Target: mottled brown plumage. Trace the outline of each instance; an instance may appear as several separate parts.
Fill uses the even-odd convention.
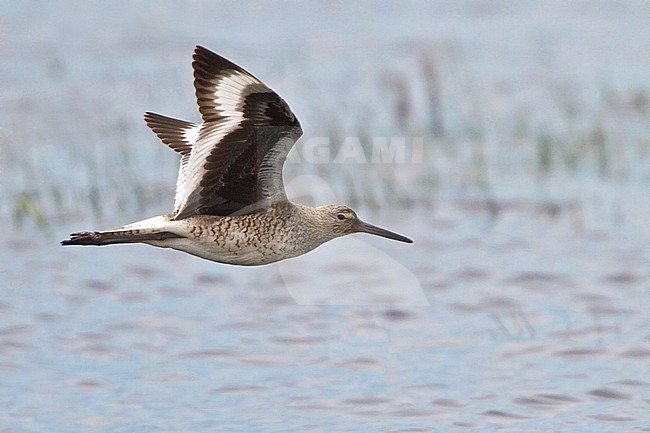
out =
[[[144,243],[159,247],[177,249],[212,261],[241,265],[261,265],[301,255],[334,238],[348,234],[362,232],[410,243],[408,238],[363,222],[348,207],[332,205],[312,208],[287,201],[282,178],[282,168],[288,152],[302,133],[300,124],[285,101],[263,83],[242,68],[202,47],[196,46],[193,62],[196,94],[203,122],[198,124],[146,112],[146,123],[164,143],[181,156],[174,211],[169,214],[140,221],[111,230],[73,233],[70,239],[62,241],[62,245],[105,245],[121,243]]]

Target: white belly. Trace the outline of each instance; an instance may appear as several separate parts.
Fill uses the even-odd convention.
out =
[[[248,266],[268,264],[287,258],[292,257],[296,255],[282,249],[263,248],[261,252],[260,248],[246,244],[238,246],[233,242],[227,242],[223,247],[213,241],[201,239],[202,240],[193,240],[186,238],[175,238],[161,241],[149,241],[147,243],[153,246],[165,248],[170,248],[188,253],[195,256],[212,261],[229,264]]]

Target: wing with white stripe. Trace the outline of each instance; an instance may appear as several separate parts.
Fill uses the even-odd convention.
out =
[[[286,199],[282,179],[282,166],[291,147],[302,134],[300,124],[284,100],[259,80],[235,64],[202,47],[196,46],[193,65],[197,100],[203,120],[196,142],[192,146],[187,168],[187,175],[177,191],[178,200],[175,218],[179,219],[195,214],[227,215],[235,213],[245,213],[272,202]]]

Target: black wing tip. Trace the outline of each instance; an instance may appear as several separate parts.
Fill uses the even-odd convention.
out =
[[[233,70],[250,75],[251,74],[238,65],[224,57],[200,45],[196,45],[194,50],[192,67],[193,66],[195,78],[207,78],[201,76],[201,72],[206,73],[208,78],[212,76],[217,75],[227,70]]]
[[[150,124],[155,117],[156,115],[156,113],[150,112],[148,111],[144,113],[144,120],[147,125],[151,127],[151,125]]]
[[[197,44],[195,47],[193,56],[195,59],[200,58],[208,58],[206,59],[215,58],[222,59],[228,61],[230,64],[231,62],[226,59],[222,56],[211,50],[201,45]]]
[[[199,55],[203,53],[208,53],[215,54],[214,52],[203,46],[199,44],[198,43],[195,47],[194,52],[195,54]]]
[[[206,48],[201,45],[196,45],[194,50],[193,59],[195,64],[202,61],[210,63],[209,62],[214,59],[223,59],[223,57],[213,51]]]
[[[153,130],[153,126],[168,126],[173,128],[177,128],[186,129],[196,127],[197,125],[196,123],[152,112],[147,111],[144,115],[144,120]]]
[[[188,142],[188,138],[184,135],[186,131],[199,126],[192,122],[174,118],[151,112],[146,112],[144,116],[145,123],[156,135],[163,143],[176,152],[182,155],[188,154],[191,151],[193,143]]]

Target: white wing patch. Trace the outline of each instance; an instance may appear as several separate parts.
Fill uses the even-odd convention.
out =
[[[221,77],[215,88],[214,95],[214,101],[220,115],[230,118],[243,118],[243,104],[246,97],[252,93],[265,92],[272,92],[269,88],[251,76],[242,73],[238,71],[230,71],[230,73]]]
[[[198,140],[200,129],[201,131],[201,125],[196,123],[193,127],[185,129],[183,132],[184,137],[186,142],[193,146]]]

